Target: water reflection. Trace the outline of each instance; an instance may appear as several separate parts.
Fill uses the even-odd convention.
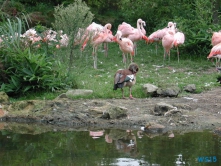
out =
[[[163,133],[150,133],[138,130],[89,128],[62,128],[53,126],[29,125],[27,124],[5,123],[0,125],[0,165],[6,166],[9,165],[45,165],[96,166],[102,165],[131,166],[136,166],[140,165],[147,166],[161,166],[202,165],[219,165],[221,157],[221,138],[209,131],[199,132],[192,132],[180,134],[179,132],[174,131]]]

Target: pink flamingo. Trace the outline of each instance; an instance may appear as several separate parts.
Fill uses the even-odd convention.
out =
[[[185,36],[184,33],[180,32],[176,32],[174,36],[174,40],[173,44],[177,49],[178,63],[179,61],[179,50],[178,49],[179,45],[182,45],[183,44],[185,40]]]
[[[129,24],[125,22],[124,22],[118,26],[118,31],[121,31],[122,35],[122,37],[127,37],[128,35],[133,33],[133,30],[136,29]]]
[[[141,23],[143,26],[144,22],[142,19],[138,19],[137,22],[137,28],[133,28],[130,24],[124,22],[118,26],[118,31],[121,31],[122,33],[122,37],[126,37],[130,39],[133,43],[134,41],[134,50],[136,50],[136,42],[143,39],[144,40],[147,42],[148,42],[148,37],[143,34],[141,29],[142,27],[144,31],[144,29],[142,25],[141,27]]]
[[[149,35],[148,39],[148,43],[151,43],[156,42],[156,55],[157,53],[158,47],[158,43],[162,41],[163,37],[167,34],[167,31],[172,30],[176,31],[175,30],[175,24],[172,22],[168,22],[168,23],[167,27],[166,27],[162,29],[160,29],[156,31]]]
[[[215,46],[221,43],[221,30],[217,32],[212,32],[213,34],[211,39],[211,43],[213,47],[211,51],[210,56],[206,57],[209,59],[214,58],[216,59],[216,67],[220,67],[220,64],[221,54],[216,54],[215,52],[217,49],[218,51],[220,46],[216,47]]]
[[[112,41],[114,36],[113,36],[111,31],[108,28],[109,25],[108,25],[106,26],[105,26],[103,30],[99,32],[98,32],[92,37],[91,44],[93,46],[93,50],[92,54],[94,57],[93,56],[94,60],[94,68],[97,69],[97,49],[98,45],[99,45],[107,41]]]
[[[137,49],[136,42],[143,39],[144,40],[147,42],[148,42],[148,37],[143,34],[141,28],[142,27],[141,24],[143,24],[143,20],[142,19],[138,19],[137,22],[137,28],[133,29],[132,33],[129,33],[127,37],[128,38],[133,42],[134,42],[134,49],[136,53],[135,54],[137,53]]]
[[[170,50],[173,46],[174,38],[174,33],[176,33],[172,30],[168,30],[170,31],[167,31],[166,35],[163,37],[162,41],[162,45],[164,48],[164,62],[167,54],[169,57],[169,61],[170,59]]]
[[[123,54],[122,57],[123,55],[123,61],[126,65],[126,59],[125,54],[126,54],[130,53],[131,57],[131,63],[132,61],[132,57],[134,54],[134,49],[133,51],[134,46],[133,42],[128,38],[122,38],[122,33],[121,31],[117,31],[117,32],[114,38],[112,39],[119,44],[119,47]]]
[[[221,30],[218,32],[213,32],[212,38],[211,41],[212,46],[214,46],[220,43],[221,43]]]
[[[210,52],[210,53],[207,57],[208,59],[215,58],[216,58],[216,67],[220,67],[221,52],[221,43],[217,44],[214,46],[213,47]]]
[[[141,31],[145,36],[146,34],[146,29],[145,31],[144,26],[146,26],[146,25],[145,21],[142,21],[140,25]]]
[[[82,38],[85,39],[82,45],[82,46],[81,50],[83,51],[86,46],[88,41],[95,36],[96,36],[96,34],[107,29],[108,29],[108,32],[109,36],[105,39],[103,43],[104,43],[105,54],[107,57],[108,51],[108,44],[106,43],[111,42],[112,42],[111,38],[113,37],[111,30],[112,25],[109,23],[108,23],[104,26],[101,25],[94,22],[91,22],[93,23],[89,25],[86,29],[86,31]]]

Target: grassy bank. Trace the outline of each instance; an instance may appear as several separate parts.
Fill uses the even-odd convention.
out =
[[[192,84],[196,84],[196,94],[218,86],[220,86],[215,80],[219,73],[216,72],[214,64],[206,59],[208,53],[201,55],[186,55],[182,54],[182,47],[180,50],[180,60],[178,64],[177,53],[175,48],[171,50],[171,54],[170,61],[167,59],[163,62],[163,48],[161,44],[158,47],[157,55],[156,53],[155,44],[146,44],[141,40],[137,45],[137,54],[134,58],[134,62],[138,64],[140,69],[137,75],[137,82],[132,91],[133,96],[137,98],[144,98],[146,97],[142,90],[142,85],[148,83],[161,87],[168,85],[177,85],[182,90],[185,85]],[[90,89],[94,91],[92,95],[85,97],[90,99],[95,98],[121,98],[121,90],[113,91],[113,76],[118,69],[125,68],[122,62],[122,54],[117,44],[112,42],[108,46],[108,56],[106,57],[102,46],[99,47],[98,52],[98,60],[97,69],[93,68],[92,48],[88,45],[81,55],[79,48],[76,48],[74,53],[75,57],[72,70],[73,81],[75,81],[79,89]],[[53,99],[59,94],[66,91],[60,91],[55,93],[47,92],[30,93],[18,99]],[[58,57],[64,61],[68,59],[67,53],[63,52]],[[125,96],[129,96],[129,91],[127,87],[125,90]],[[129,56],[127,66],[129,66],[130,58]],[[183,92],[179,95],[181,96],[186,93]]]

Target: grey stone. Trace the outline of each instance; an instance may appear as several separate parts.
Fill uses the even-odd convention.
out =
[[[171,105],[166,103],[160,102],[161,103],[157,103],[154,108],[154,113],[153,111],[154,115],[160,116],[163,115],[167,112],[172,109],[173,109],[175,108]]]
[[[195,92],[196,88],[195,84],[188,84],[188,85],[184,87],[184,91],[192,93]]]
[[[144,93],[148,95],[154,95],[157,91],[158,87],[154,85],[150,84],[144,84],[142,87]]]
[[[167,87],[169,88],[161,89],[163,88],[158,88],[157,93],[157,95],[164,97],[177,97],[180,91],[179,87]]]

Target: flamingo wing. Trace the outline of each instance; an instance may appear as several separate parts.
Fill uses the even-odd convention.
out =
[[[220,43],[216,45],[212,48],[210,53],[207,57],[208,59],[212,58],[212,57],[217,55],[220,54],[221,54],[221,43]]]

